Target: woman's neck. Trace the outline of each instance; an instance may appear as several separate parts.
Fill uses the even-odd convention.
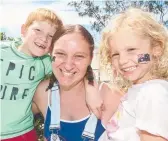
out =
[[[60,92],[61,96],[64,96],[65,94],[66,97],[71,96],[72,97],[73,96],[82,95],[80,94],[85,95],[85,91],[84,82],[82,81],[80,82],[76,85],[71,88],[67,89],[63,87],[60,86]]]
[[[75,86],[70,89],[64,89],[60,87],[60,91],[61,105],[61,119],[73,121],[74,120],[79,120],[89,115],[90,112],[86,104],[85,95],[85,90],[84,83],[82,82],[80,83],[79,83]]]

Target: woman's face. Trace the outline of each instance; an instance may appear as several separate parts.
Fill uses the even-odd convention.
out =
[[[64,35],[57,40],[54,45],[54,49],[53,50],[52,55],[55,59],[54,60],[52,63],[52,68],[53,72],[59,83],[61,87],[65,88],[66,89],[70,89],[75,86],[79,83],[83,81],[85,75],[87,70],[87,68],[91,63],[90,46],[88,43],[80,33],[69,33],[65,35]]]

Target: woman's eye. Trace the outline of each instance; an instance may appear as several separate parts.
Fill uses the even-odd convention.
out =
[[[58,53],[55,54],[59,55],[66,55],[64,53],[58,52]]]
[[[77,55],[74,57],[78,58],[82,58],[81,59],[85,57],[82,55]]]

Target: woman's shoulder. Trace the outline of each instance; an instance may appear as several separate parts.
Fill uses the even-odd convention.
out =
[[[39,89],[40,90],[44,90],[45,89],[46,90],[49,84],[50,80],[48,79],[44,79],[46,80],[41,81],[37,88],[37,91]]]
[[[122,96],[123,94],[123,92],[116,86],[105,82],[101,82],[99,85],[99,89],[100,93],[108,94],[108,93],[117,95],[118,96]]]
[[[49,84],[49,80],[44,80],[42,81],[41,81],[36,90],[34,97],[34,99],[38,99],[41,98],[39,99],[43,98],[42,95],[44,95],[45,97],[46,93],[48,93],[47,89]]]

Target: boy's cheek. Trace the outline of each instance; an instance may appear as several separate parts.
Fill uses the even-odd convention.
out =
[[[51,56],[52,54],[53,47],[50,45],[48,52]]]

